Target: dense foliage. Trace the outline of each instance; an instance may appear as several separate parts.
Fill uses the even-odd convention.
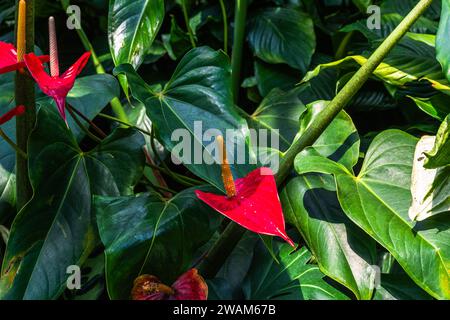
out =
[[[177,149],[176,129],[186,129],[192,139],[192,152],[214,157],[207,144],[195,135],[195,122],[202,122],[202,131],[235,129],[238,133],[231,145],[242,146],[247,160],[262,146],[252,143],[249,129],[266,130],[280,139],[277,148],[269,147],[271,156],[283,157],[293,144],[319,122],[330,102],[419,1],[415,0],[133,0],[57,1],[35,0],[35,54],[49,54],[48,16],[55,16],[61,72],[71,66],[87,50],[92,56],[59,110],[40,79],[32,74],[36,82],[36,121],[24,149],[33,197],[23,206],[16,199],[24,187],[16,183],[16,159],[23,156],[4,137],[16,138],[16,119],[1,124],[0,153],[0,299],[130,299],[135,279],[146,274],[169,293],[183,285],[187,273],[195,273],[198,291],[180,297],[204,297],[207,290],[209,299],[450,299],[450,0],[434,0],[344,108],[314,143],[298,153],[287,177],[276,183],[288,235],[299,247],[295,250],[280,238],[245,232],[216,271],[205,275],[208,291],[192,268],[209,269],[207,252],[218,244],[229,221],[197,197],[201,193],[225,193],[221,166],[215,163],[193,162],[174,163],[171,153]],[[15,44],[16,0],[0,0],[0,41]],[[15,107],[21,91],[14,85],[15,72],[0,73],[0,116]],[[239,180],[265,163],[230,164],[233,177]],[[81,266],[81,289],[68,289],[69,266]],[[266,188],[253,204],[276,203],[279,197]],[[379,28],[369,28],[369,20],[379,18]],[[80,17],[70,9],[69,5],[78,5]],[[59,114],[67,108],[67,125]],[[254,231],[264,230],[257,222],[252,224]],[[80,28],[68,28],[70,23],[80,22]],[[25,61],[31,74],[29,55]]]

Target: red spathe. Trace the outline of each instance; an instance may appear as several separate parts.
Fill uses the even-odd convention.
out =
[[[208,193],[197,190],[196,193],[197,197],[214,209],[235,222],[251,231],[261,234],[275,236],[279,236],[289,243],[291,246],[295,247],[294,243],[287,235],[285,229],[285,223],[277,188],[273,173],[270,168],[259,168],[249,173],[245,178],[237,179],[235,184],[237,193],[235,197],[230,197]]]

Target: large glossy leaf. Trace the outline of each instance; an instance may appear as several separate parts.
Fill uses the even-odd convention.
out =
[[[413,220],[421,221],[438,214],[450,213],[450,166],[441,167],[433,169],[424,168],[425,158],[424,153],[429,152],[435,143],[436,138],[431,136],[424,136],[419,142],[416,147],[412,176],[411,191],[413,197],[411,206],[409,210],[409,217]]]
[[[433,149],[426,154],[427,158],[425,164],[426,168],[432,169],[444,166],[450,165],[450,113],[445,119],[439,129]]]
[[[156,276],[165,283],[171,283],[191,265],[194,252],[211,238],[222,220],[221,216],[209,208],[197,199],[193,189],[189,189],[178,194],[173,198],[167,201],[156,194],[142,194],[126,197],[95,197],[95,208],[101,239],[106,249],[106,265],[107,285],[109,296],[113,299],[127,299],[130,295],[134,279],[141,274],[151,274]]]
[[[299,97],[298,91],[293,90],[286,92],[278,89],[274,89],[270,93],[262,102],[252,115],[248,117],[249,126],[257,130],[262,129],[270,130],[274,134],[279,134],[280,151],[287,151],[299,130],[299,122],[301,114],[306,111],[306,107],[302,102]]]
[[[444,73],[450,82],[450,48],[448,44],[448,40],[450,36],[450,1],[446,0],[442,0],[442,14],[440,22],[439,28],[436,39],[436,43],[437,59],[441,63]]]
[[[286,244],[281,244],[277,242],[275,245],[275,252],[279,261],[279,264],[275,261],[265,247],[261,245],[256,249],[253,261],[248,274],[243,283],[244,297],[249,300],[340,300],[349,299],[345,295],[327,283],[324,279],[324,274],[321,273],[317,265],[310,264],[311,254],[304,246],[296,252],[292,252],[292,247]]]
[[[134,186],[142,174],[144,158],[141,148],[144,142],[141,134],[131,129],[118,129],[97,147],[89,152],[82,151],[65,123],[53,108],[41,108],[38,117],[37,126],[31,135],[29,143],[29,159],[30,177],[34,192],[33,198],[20,212],[13,223],[6,253],[2,268],[2,276],[0,280],[0,296],[6,299],[56,299],[64,289],[67,277],[66,268],[71,265],[81,265],[88,254],[95,238],[95,228],[91,214],[92,198],[93,194],[114,196],[131,193]]]
[[[108,35],[109,45],[113,60],[116,66],[125,63],[130,63],[136,68],[143,62],[145,55],[150,48],[162,24],[165,12],[164,7],[164,0],[137,0],[133,1],[121,0],[109,0]]]
[[[302,155],[315,154],[319,154],[332,160],[340,163],[350,169],[357,163],[359,156],[359,152],[360,142],[358,132],[349,115],[345,111],[341,111],[311,147],[307,148],[301,153]],[[314,124],[318,116],[328,105],[328,101],[319,101],[307,105],[307,112],[303,113],[300,120],[300,129],[298,135],[299,137],[306,131],[308,127]]]
[[[342,165],[325,158],[317,156],[300,156],[296,158],[295,166],[298,173],[303,174],[309,172],[331,173],[335,175],[339,201],[345,213],[355,223],[389,251],[413,280],[428,293],[436,298],[445,299],[450,297],[449,263],[450,259],[450,223],[444,216],[440,215],[421,222],[412,222],[408,216],[408,209],[412,199],[410,191],[413,159],[417,139],[403,132],[395,130],[388,130],[377,136],[371,144],[359,175],[355,176]]]
[[[283,207],[283,211],[288,222],[296,226],[316,259],[322,272],[349,288],[358,299],[370,300],[374,286],[375,270],[371,267],[377,263],[375,242],[358,227],[346,217],[339,204],[336,193],[334,180],[332,176],[328,175],[306,174],[292,179],[283,190],[280,196]]]
[[[259,12],[249,21],[248,32],[248,40],[255,55],[266,62],[274,64],[283,63],[300,70],[304,74],[307,70],[311,61],[311,58],[315,50],[316,41],[312,19],[306,14],[294,9],[277,7],[264,10]]]
[[[221,134],[227,139],[228,156],[231,161],[231,167],[235,177],[243,177],[255,167],[249,160],[251,156],[246,139],[249,135],[245,120],[238,115],[234,107],[230,85],[230,77],[231,71],[227,56],[222,52],[205,47],[201,47],[192,50],[181,60],[171,79],[161,91],[156,91],[147,84],[143,80],[130,65],[123,65],[116,68],[115,73],[119,74],[126,73],[133,96],[147,107],[147,113],[155,126],[156,132],[162,144],[185,164],[190,171],[209,182],[219,189],[224,190],[222,182],[220,165],[216,164],[213,160],[215,156],[208,145],[215,145],[213,138],[203,139],[203,134],[208,131],[214,135]],[[238,164],[238,156],[245,157],[245,164]],[[235,135],[235,139],[226,133],[227,129],[232,130]],[[187,152],[181,153],[180,147],[187,144]],[[231,148],[238,152],[231,153]]]

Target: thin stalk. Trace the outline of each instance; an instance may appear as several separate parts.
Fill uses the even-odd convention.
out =
[[[99,113],[98,116],[104,118],[118,123],[124,126],[130,127],[143,133],[150,136],[152,135],[150,132],[140,128],[127,122],[128,121],[123,121],[120,119],[103,113]]]
[[[90,41],[81,25],[81,21],[77,21],[81,28],[76,28],[79,37],[85,49],[86,50],[91,52],[91,57],[97,74],[106,74],[105,70],[98,57]],[[128,122],[128,117],[118,97],[114,97],[110,102],[113,111],[116,115],[119,118],[123,121]],[[61,3],[64,10],[67,11],[67,9],[70,5],[70,0],[61,0]],[[72,18],[77,19],[76,14]]]
[[[72,106],[71,105],[67,105],[67,108],[71,110],[77,115],[90,125],[100,136],[100,137],[104,139],[108,136],[92,121],[82,113]]]
[[[223,0],[219,0],[222,14],[223,23],[223,27],[224,45],[224,52],[227,53],[228,53],[228,22],[226,8]]]
[[[67,108],[67,109],[74,120],[78,126],[82,131],[86,133],[86,135],[96,142],[101,144],[102,140],[90,132],[89,129],[84,126],[78,118],[78,117],[73,111],[71,108]]]
[[[247,14],[248,0],[236,0],[236,4],[234,26],[234,35],[232,55],[232,91],[235,103],[237,103],[239,94],[242,60],[245,32],[246,18]]]
[[[28,158],[27,154],[14,143],[0,127],[0,137],[2,137],[16,152],[16,154],[21,156],[22,158],[26,160]]]
[[[365,64],[361,67],[324,110],[318,115],[317,119],[293,145],[287,151],[281,161],[279,170],[276,176],[277,185],[280,187],[291,170],[296,155],[309,146],[313,145],[318,138],[333,120],[343,109],[369,78],[378,65],[382,62],[393,48],[431,4],[433,0],[421,0],[402,21],[392,33],[387,37],[376,51],[371,56]],[[207,278],[214,277],[233,250],[236,245],[246,230],[235,223],[231,222],[224,232],[213,246],[202,263],[198,266],[202,275]]]
[[[189,21],[189,17],[187,8],[186,4],[186,0],[182,0],[181,3],[181,5],[185,22],[188,34],[189,34],[190,41],[193,48],[197,47],[196,46],[195,38],[191,27]]]
[[[35,84],[33,79],[23,70],[16,71],[15,86],[15,95],[16,105],[24,105],[26,109],[25,113],[21,116],[16,118],[16,138],[18,149],[26,153],[29,136],[34,127],[36,120],[35,91]],[[19,210],[31,199],[33,192],[29,179],[27,159],[18,152],[16,159],[16,200],[17,210]],[[34,52],[34,37],[35,33],[34,24],[34,0],[26,0],[26,7],[24,28],[21,32],[25,32],[25,37],[24,52]],[[16,16],[16,40],[19,27],[19,1],[16,1],[17,5]],[[19,48],[22,45],[18,45],[18,51],[23,51]]]
[[[345,57],[347,47],[354,33],[354,31],[351,31],[346,34],[342,40],[336,52],[335,56],[335,60],[339,60]]]

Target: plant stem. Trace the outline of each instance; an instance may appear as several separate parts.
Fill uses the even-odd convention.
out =
[[[122,121],[122,120],[117,118],[103,113],[99,113],[98,116],[104,118],[118,123],[124,126],[126,126],[137,130],[147,135],[151,136],[152,134],[148,131],[147,131],[129,123],[126,121]]]
[[[406,34],[410,28],[431,4],[433,0],[421,0],[402,21],[397,27],[383,42],[375,51],[366,62],[353,76],[323,111],[318,114],[316,121],[309,126],[301,137],[296,141],[292,145],[285,153],[280,163],[280,167],[276,179],[278,184],[282,183],[290,171],[296,156],[307,147],[312,145],[320,136],[334,119],[344,108],[354,96],[362,87],[378,66],[401,39]]]
[[[224,52],[227,53],[228,53],[228,22],[226,8],[223,0],[219,0],[222,14],[223,22],[223,27],[224,45]]]
[[[74,112],[77,115],[81,118],[87,123],[99,134],[102,139],[106,138],[107,136],[98,126],[81,112],[77,110],[77,109],[70,105],[67,105],[67,108]]]
[[[236,0],[236,4],[234,26],[234,36],[232,54],[232,91],[235,103],[237,103],[239,95],[241,72],[243,50],[245,34],[246,16],[247,14],[248,0]]]
[[[18,150],[22,150],[26,155],[27,149],[28,139],[36,121],[35,90],[35,84],[33,79],[23,70],[16,71],[15,86],[15,97],[16,105],[24,105],[26,109],[25,113],[21,116],[16,118],[16,138]],[[33,192],[29,178],[28,169],[28,163],[26,157],[24,158],[19,151],[16,157],[16,198],[17,210],[19,210],[31,199]],[[34,52],[34,0],[26,0],[26,21],[25,42],[26,40],[25,52]],[[17,5],[16,22],[16,36],[17,38],[18,13],[19,1],[16,1]]]
[[[67,108],[67,109],[74,120],[78,126],[82,131],[86,133],[86,135],[92,139],[94,141],[101,144],[102,140],[89,131],[89,129],[84,126],[78,118],[78,117],[71,108]]]
[[[97,74],[106,74],[105,70],[98,57],[90,41],[81,25],[81,21],[78,21],[80,28],[75,28],[83,45],[86,50],[91,52],[91,57]],[[128,122],[128,117],[118,97],[114,97],[110,102],[113,111],[116,115],[119,118],[123,121]],[[61,0],[62,8],[67,11],[67,9],[70,5],[70,0]],[[76,16],[73,17],[76,19]]]
[[[406,33],[415,22],[425,11],[431,4],[433,0],[421,0],[403,20],[391,34],[387,37],[376,51],[371,56],[368,60],[355,74],[330,103],[317,117],[317,119],[305,132],[287,151],[281,161],[279,170],[276,176],[277,186],[280,187],[290,171],[296,156],[307,147],[312,145],[333,120],[338,115],[369,78],[378,65],[383,61],[392,49]],[[231,222],[209,252],[204,261],[200,264],[199,269],[204,277],[209,278],[214,277],[233,250],[236,245],[245,232],[245,229],[236,224]]]
[[[195,38],[191,27],[189,21],[189,17],[187,8],[186,4],[186,0],[182,0],[181,3],[181,5],[185,22],[186,26],[189,36],[192,47],[195,48],[196,46]]]
[[[17,155],[20,155],[23,159],[27,159],[28,158],[27,154],[14,143],[0,127],[0,137],[1,137],[15,150]]]

